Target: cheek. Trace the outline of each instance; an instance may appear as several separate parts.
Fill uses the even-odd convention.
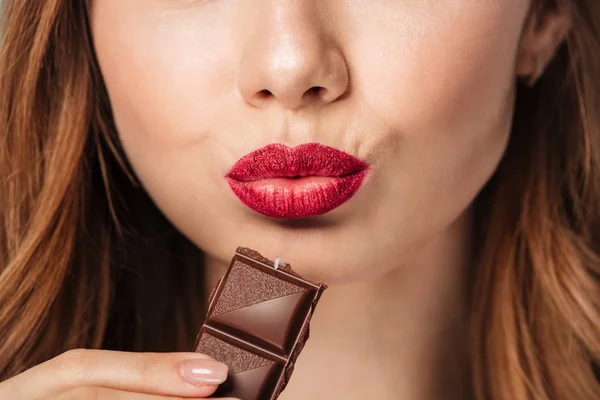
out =
[[[506,100],[506,96],[512,85],[516,52],[527,3],[519,0],[482,0],[441,2],[408,10],[393,12],[394,18],[362,24],[360,30],[354,31],[356,44],[353,48],[352,60],[355,67],[359,92],[367,94],[368,100],[379,113],[403,132],[419,132],[428,126],[447,124],[454,126],[462,120],[472,120],[474,115],[483,113],[488,115]]]
[[[371,104],[409,147],[420,145],[419,157],[439,163],[463,160],[467,169],[474,167],[471,163],[480,159],[485,165],[488,151],[501,153],[511,122],[514,93],[514,69],[520,34],[526,10],[526,2],[507,0],[501,2],[484,0],[479,2],[461,1],[446,2],[444,6],[428,8],[428,13],[407,14],[404,21],[394,21],[395,28],[389,25],[384,35],[377,38],[386,50],[373,54],[368,63],[357,53],[356,61],[361,69],[369,71],[360,75],[359,83]],[[358,49],[366,50],[374,44],[366,39]],[[433,156],[425,157],[424,151],[435,152]],[[366,38],[375,38],[374,33],[361,35]]]
[[[212,126],[226,115],[228,110],[223,105],[231,102],[235,82],[233,69],[237,64],[234,54],[236,32],[223,27],[239,25],[236,15],[219,6],[219,2],[210,2],[200,8],[173,9],[168,11],[154,10],[151,5],[143,6],[134,1],[123,2],[99,1],[93,10],[93,31],[96,50],[112,106],[116,124],[127,153],[133,162],[143,162],[144,154],[152,154],[156,157],[168,157],[172,154],[201,145],[208,137]]]
[[[355,85],[369,107],[378,114],[397,144],[385,159],[386,164],[377,180],[386,206],[377,209],[375,219],[383,222],[393,238],[400,238],[406,243],[416,240],[424,240],[445,227],[468,206],[493,173],[504,152],[510,131],[514,98],[514,70],[521,28],[527,9],[525,2],[508,0],[502,2],[482,0],[477,2],[465,1],[437,2],[438,6],[428,6],[426,11],[416,10],[406,13],[397,12],[395,18],[383,24],[363,24],[354,33],[357,44],[350,56],[356,72]],[[391,206],[396,208],[395,214],[390,213]]]

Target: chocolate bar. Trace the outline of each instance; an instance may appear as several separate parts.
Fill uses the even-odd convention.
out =
[[[211,295],[206,319],[197,337],[194,351],[206,354],[229,366],[229,377],[216,392],[214,397],[234,397],[243,400],[275,400],[286,386],[292,374],[296,360],[309,336],[309,323],[315,307],[326,285],[305,280],[295,273],[288,264],[270,260],[247,248],[238,248],[225,275],[221,279]]]

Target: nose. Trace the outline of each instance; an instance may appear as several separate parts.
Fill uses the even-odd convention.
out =
[[[285,109],[296,110],[312,104],[324,105],[336,101],[348,91],[349,81],[348,68],[343,52],[324,27],[323,22],[315,16],[317,11],[313,1],[300,1],[278,0],[261,3],[269,3],[261,11],[253,29],[253,34],[248,38],[238,77],[238,89],[245,101],[255,107],[265,107],[273,103],[278,103]]]

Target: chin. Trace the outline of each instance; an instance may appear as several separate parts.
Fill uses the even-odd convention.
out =
[[[329,241],[322,239],[320,245],[312,244],[310,239],[300,240],[291,237],[287,243],[283,238],[280,243],[286,243],[282,245],[257,241],[255,237],[248,237],[246,241],[242,241],[236,245],[253,248],[270,259],[280,258],[291,265],[292,269],[306,279],[313,281],[320,281],[332,285],[352,283],[369,280],[386,272],[386,268],[374,268],[373,263],[361,259],[359,252],[353,254],[347,249],[336,246],[335,239]]]

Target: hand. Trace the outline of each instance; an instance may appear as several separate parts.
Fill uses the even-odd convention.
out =
[[[227,367],[205,355],[194,353],[131,353],[96,350],[78,350],[69,351],[1,383],[0,384],[0,399],[26,400],[173,400],[195,398],[205,398],[213,394],[219,384],[227,378]]]

